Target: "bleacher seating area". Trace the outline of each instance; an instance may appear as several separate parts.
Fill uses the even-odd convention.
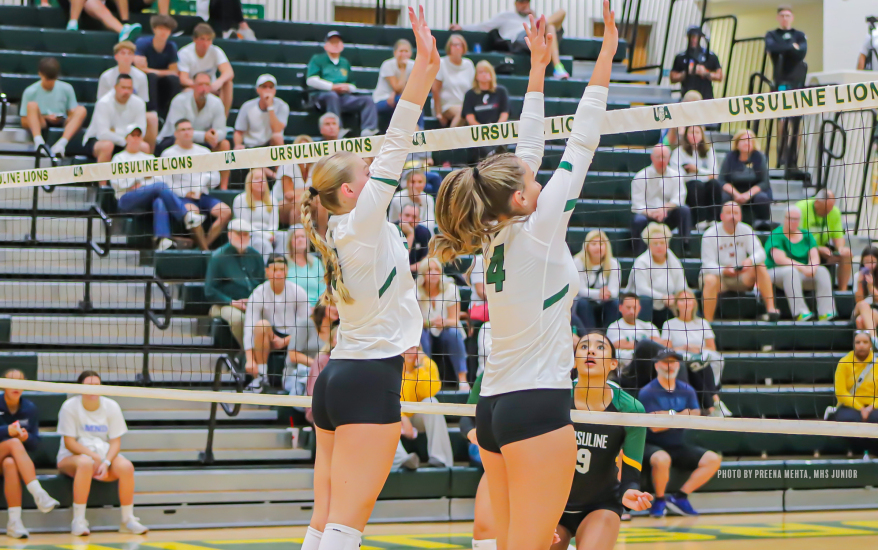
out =
[[[235,344],[225,322],[209,319],[203,284],[208,254],[190,250],[152,251],[145,220],[113,215],[111,232],[90,212],[93,205],[112,208],[107,192],[93,186],[60,186],[53,188],[0,190],[0,370],[15,366],[36,380],[72,382],[83,368],[98,370],[109,383],[138,384],[147,376],[154,387],[209,388],[217,359]],[[123,453],[136,464],[138,515],[150,526],[307,522],[312,453],[306,432],[295,449],[291,444],[290,419],[301,421],[298,411],[245,406],[236,418],[219,412],[213,466],[202,465],[210,406],[206,404],[119,399],[131,430],[123,439]],[[725,296],[713,327],[726,361],[721,398],[736,416],[821,420],[825,407],[835,404],[832,379],[839,358],[851,349],[853,294],[836,292],[839,320],[827,323],[793,323],[784,299],[778,302],[784,316],[778,324],[755,321],[762,307],[753,294]],[[285,136],[289,143],[298,134],[317,135],[317,114],[303,106],[303,72],[328,29],[343,29],[355,82],[360,88],[374,88],[380,63],[392,56],[392,43],[411,31],[364,26],[252,21],[258,42],[217,39],[236,71],[231,127],[240,104],[255,96],[255,77],[268,71],[278,79],[278,95],[292,106]],[[61,62],[62,79],[71,83],[91,116],[100,73],[114,64],[111,53],[117,35],[103,30],[65,31],[66,16],[59,10],[0,6],[0,89],[16,104],[25,87],[35,81],[38,59],[53,54]],[[632,175],[649,164],[649,147],[659,142],[659,131],[603,137],[567,233],[570,249],[577,253],[588,230],[600,227],[608,234],[622,266],[624,286],[632,264],[629,191]],[[480,471],[468,466],[467,448],[454,419],[448,419],[459,467],[392,474],[375,514],[386,519],[464,519],[454,501],[474,497]],[[723,470],[819,468],[848,461],[856,443],[832,437],[693,432],[692,438],[723,455]],[[862,465],[859,479],[757,479],[735,475],[716,477],[692,500],[706,511],[785,510],[810,507],[807,490],[852,489],[878,485],[878,464]],[[570,81],[546,80],[546,115],[573,114],[600,46],[599,40],[569,39],[563,41],[562,61],[574,77]],[[40,409],[44,443],[34,459],[46,489],[68,509],[73,499],[70,479],[56,475],[55,456],[61,438],[52,433],[64,395],[31,394]],[[610,91],[611,109],[672,102],[671,90],[641,83],[620,64],[626,48],[621,47]],[[519,118],[529,62],[516,57],[515,74],[498,77],[512,97],[510,119]],[[700,234],[695,234],[688,255],[672,240],[692,288],[698,288]],[[156,277],[170,290],[170,327],[160,331],[145,313],[146,293],[151,293],[151,308],[160,318],[166,304]],[[800,183],[773,179],[775,200],[796,200],[806,195]],[[563,145],[549,143],[538,179],[544,184],[557,167]],[[12,109],[0,145],[29,143]],[[95,486],[89,505],[118,505],[114,486]],[[215,194],[229,205],[243,187],[243,174],[233,174],[231,189]],[[81,134],[73,138],[67,150],[75,163],[92,162],[81,149]],[[33,160],[0,155],[0,170],[23,168]],[[52,517],[28,519],[33,529],[67,527]],[[465,402],[466,394],[449,389],[438,396],[444,402]],[[102,258],[89,247],[89,235],[100,247],[109,242],[109,252]],[[499,53],[469,54],[469,58],[499,61]],[[448,266],[448,274],[464,273],[467,260]],[[413,445],[426,461],[426,443],[423,435]],[[439,152],[434,169],[443,176],[451,170],[441,167],[444,152]],[[438,122],[427,107],[426,129],[438,128]],[[471,44],[486,39],[482,33],[466,33]],[[828,506],[849,502],[841,496],[825,499]],[[92,309],[80,309],[88,288]],[[132,17],[148,29],[147,15]],[[266,502],[285,502],[269,513]],[[52,129],[48,144],[60,137],[60,130]],[[357,121],[345,119],[344,125],[356,131]],[[443,45],[448,32],[438,31],[438,43]],[[191,41],[184,36],[173,38],[181,46]],[[25,508],[35,506],[25,493]],[[192,23],[180,17],[181,29]],[[470,290],[463,288],[464,308]],[[669,490],[680,486],[675,477]]]

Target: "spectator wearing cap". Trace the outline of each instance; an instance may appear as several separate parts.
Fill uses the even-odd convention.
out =
[[[21,124],[31,132],[36,147],[46,144],[43,133],[51,127],[64,127],[62,137],[53,144],[50,151],[55,156],[64,156],[68,142],[81,127],[87,115],[86,108],[78,104],[73,87],[69,83],[58,80],[60,73],[60,64],[55,57],[45,57],[40,60],[38,67],[39,81],[28,86],[23,92],[20,105]]]
[[[388,115],[392,114],[399,99],[414,65],[412,58],[412,45],[407,39],[400,39],[394,44],[393,58],[385,60],[380,66],[378,82],[372,96],[373,101],[379,114]],[[419,130],[424,130],[424,119],[422,114],[418,121]]]
[[[156,15],[150,18],[150,25],[153,33],[153,37],[145,36],[138,38],[135,44],[135,52],[134,65],[146,74],[151,101],[150,110],[157,111],[161,117],[166,117],[172,100],[180,91],[181,87],[179,78],[178,63],[178,49],[176,43],[168,39],[178,26],[175,19],[168,15]]]
[[[234,136],[234,149],[240,149],[279,145],[284,143],[283,133],[288,121],[290,110],[288,104],[281,99],[276,97],[276,90],[277,82],[274,76],[267,74],[260,75],[256,82],[257,97],[249,100],[242,105],[236,118]]]
[[[701,26],[693,25],[687,31],[688,49],[675,56],[670,75],[671,83],[681,83],[681,94],[684,95],[691,90],[695,90],[699,92],[704,100],[714,99],[713,83],[723,81],[723,70],[716,54],[700,44],[704,36]]]
[[[214,251],[208,263],[205,281],[205,297],[213,304],[209,314],[213,318],[221,318],[231,325],[231,331],[238,344],[243,348],[245,315],[248,305],[248,299],[256,288],[265,281],[265,263],[262,255],[249,246],[251,227],[247,220],[235,219],[228,224],[228,243]]]
[[[698,515],[688,500],[689,495],[707,483],[720,468],[722,462],[718,454],[684,441],[684,429],[674,428],[648,428],[644,453],[644,463],[649,465],[656,498],[650,511],[651,516],[662,517],[667,509],[679,515]],[[647,413],[672,416],[679,415],[701,416],[697,393],[688,383],[677,379],[682,357],[675,350],[667,349],[659,353],[655,360],[657,377],[640,390],[638,398]],[[679,491],[671,495],[665,494],[672,466],[692,472]]]
[[[134,66],[136,48],[133,42],[127,41],[116,43],[113,50],[117,66],[106,70],[101,75],[98,82],[97,98],[100,98],[112,92],[119,75],[124,74],[131,76],[134,87],[134,94],[145,102],[147,106],[146,121],[147,119],[146,133],[143,139],[153,147],[155,146],[158,129],[158,116],[154,105],[150,102],[148,78],[144,72]]]
[[[340,118],[343,113],[357,112],[360,116],[361,136],[366,137],[378,134],[378,123],[376,106],[371,96],[355,95],[357,87],[349,81],[351,74],[351,66],[349,61],[341,55],[345,45],[341,36],[337,31],[331,31],[325,36],[324,53],[316,54],[310,59],[307,70],[307,85],[318,91],[313,99],[314,105],[320,110],[333,113]]]
[[[224,107],[221,100],[216,96],[210,93],[210,76],[206,73],[199,73],[193,79],[194,85],[177,95],[172,101],[164,126],[159,134],[156,149],[157,154],[161,155],[165,148],[170,147],[175,141],[174,134],[177,122],[183,119],[190,121],[194,131],[193,139],[196,143],[203,145],[216,152],[230,150],[231,146],[227,136],[226,117]],[[229,171],[222,171],[221,189],[226,189],[228,185]]]
[[[119,19],[114,15],[102,0],[59,0],[60,7],[70,15],[66,28],[69,31],[79,31],[79,19],[83,11],[92,18],[100,22],[106,28],[118,34],[118,41],[136,40],[142,31],[140,23],[129,23],[129,17],[130,11],[139,12],[152,4],[154,0],[114,0],[118,13]],[[170,0],[157,0],[157,12],[167,14],[169,10]]]
[[[91,121],[83,137],[84,147],[98,162],[108,162],[114,154],[121,152],[126,146],[127,128],[133,124],[142,129],[146,127],[146,104],[141,98],[134,95],[133,81],[130,75],[120,74],[114,87],[114,93],[110,93],[98,99],[95,105]],[[141,141],[143,152],[148,153],[152,150],[147,143]]]
[[[802,213],[801,228],[809,232],[815,239],[819,256],[823,265],[837,265],[837,277],[838,289],[843,292],[847,290],[850,283],[852,270],[852,254],[850,248],[845,245],[845,234],[841,212],[837,205],[834,193],[828,189],[824,188],[817,192],[813,198],[799,201],[796,205]]]
[[[451,34],[446,42],[444,51],[446,55],[440,59],[440,68],[432,87],[432,94],[434,105],[433,112],[443,127],[456,127],[465,125],[465,120],[462,115],[463,104],[466,92],[470,89],[475,78],[475,67],[472,61],[465,57],[468,50],[468,45],[465,38],[459,34]]]
[[[205,237],[203,229],[200,225],[192,228],[197,243],[202,250],[208,250],[232,218],[232,209],[219,199],[209,194],[211,189],[217,188],[222,180],[221,173],[217,171],[189,174],[177,174],[167,177],[167,183],[189,209],[211,219],[210,229]],[[193,142],[194,131],[191,123],[185,119],[179,119],[176,124],[174,145],[164,150],[161,157],[173,157],[202,155],[210,153],[209,149]]]
[[[210,91],[220,97],[223,103],[227,117],[232,105],[234,72],[228,58],[222,49],[212,43],[216,34],[208,23],[200,23],[193,29],[193,42],[179,50],[178,59],[179,76],[181,85],[185,87],[194,87],[194,76],[205,71],[212,79]]]
[[[181,200],[162,180],[149,177],[130,177],[110,181],[115,192],[120,213],[138,214],[151,213],[153,218],[153,227],[157,250],[165,250],[173,247],[174,243],[171,239],[170,216],[185,223],[187,229],[192,229],[201,225],[205,218],[196,211],[191,211]],[[112,157],[113,163],[122,163],[149,160],[155,157],[151,154],[144,152],[142,138],[143,128],[133,123],[126,130],[126,148]]]
[[[388,219],[392,224],[400,221],[402,210],[406,204],[412,204],[418,207],[419,211],[418,223],[424,225],[432,234],[435,230],[435,205],[434,198],[429,194],[425,190],[427,180],[424,171],[410,170],[404,177],[405,184],[402,189],[396,192],[392,198],[388,212]]]

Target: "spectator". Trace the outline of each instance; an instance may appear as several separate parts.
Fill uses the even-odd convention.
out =
[[[58,80],[60,73],[60,64],[55,57],[46,57],[41,59],[38,65],[39,82],[35,82],[26,88],[21,96],[20,115],[23,125],[32,134],[35,146],[38,147],[45,144],[45,132],[51,127],[64,127],[62,137],[53,144],[50,150],[52,155],[63,157],[66,153],[66,147],[70,140],[80,129],[87,115],[86,108],[78,104],[73,87],[69,83]]]
[[[466,355],[464,336],[460,323],[460,299],[458,287],[451,279],[444,276],[441,263],[435,258],[428,257],[421,262],[418,269],[418,298],[424,321],[421,339],[421,347],[428,357],[432,358],[436,343],[442,346],[450,361],[458,377],[460,390],[468,391]]]
[[[197,73],[193,79],[194,85],[179,94],[172,100],[169,112],[164,125],[158,136],[158,142],[156,149],[159,155],[176,141],[175,133],[177,123],[184,118],[189,121],[194,130],[193,139],[196,143],[206,146],[212,151],[227,151],[231,148],[227,136],[226,117],[222,101],[216,96],[210,93],[210,76],[206,73]],[[222,171],[220,189],[228,189],[229,171]]]
[[[310,307],[316,307],[325,290],[324,269],[322,262],[311,251],[311,244],[302,225],[297,224],[290,227],[288,232],[287,257],[289,269],[288,278],[306,291]]]
[[[659,330],[650,322],[639,319],[641,311],[640,297],[634,293],[625,293],[620,296],[619,310],[622,317],[610,324],[605,333],[616,349],[622,368],[627,367],[635,357],[635,350],[639,342],[646,340],[654,342],[657,347],[665,347],[667,343],[662,339]]]
[[[681,83],[681,94],[685,96],[690,90],[698,91],[704,100],[714,99],[713,82],[720,82],[723,78],[723,71],[718,58],[715,53],[706,48],[701,46],[701,41],[704,36],[701,26],[693,25],[688,28],[687,33],[688,46],[687,50],[676,55],[670,74],[670,83]]]
[[[432,87],[432,95],[434,103],[433,111],[442,127],[457,127],[465,125],[462,114],[463,103],[466,92],[471,89],[475,78],[475,68],[473,62],[469,59],[464,57],[468,50],[467,42],[464,37],[458,34],[451,34],[445,45],[446,56],[441,58],[439,71]]]
[[[380,66],[378,82],[372,96],[373,101],[379,114],[388,116],[392,114],[399,99],[414,65],[412,58],[412,45],[407,39],[400,39],[394,44],[393,58],[385,60]],[[424,129],[423,113],[417,122],[420,130]]]
[[[405,176],[405,184],[401,190],[397,191],[391,201],[388,213],[388,218],[391,223],[399,223],[402,210],[405,204],[413,204],[419,208],[419,215],[418,222],[426,227],[432,235],[435,230],[435,205],[434,198],[425,192],[426,180],[426,175],[422,171],[411,170]]]
[[[700,126],[691,126],[684,129],[684,139],[681,145],[672,152],[672,166],[685,182],[687,191],[686,198],[686,205],[695,210],[693,215],[699,226],[705,228],[712,222],[719,220],[722,201],[722,187],[718,180],[718,167],[714,149],[707,139],[704,127]]]
[[[737,203],[730,201],[724,204],[721,213],[720,222],[707,229],[702,239],[701,254],[702,265],[700,281],[702,288],[704,318],[710,323],[714,320],[719,294],[726,291],[745,292],[757,287],[766,308],[766,313],[761,320],[775,322],[779,317],[779,311],[776,307],[771,279],[765,264],[766,254],[762,244],[749,225],[742,222],[741,208]]]
[[[272,252],[282,255],[284,244],[282,236],[277,234],[279,226],[278,208],[270,192],[264,168],[256,168],[249,171],[245,180],[245,191],[235,197],[232,207],[235,218],[247,221],[251,228],[250,237],[250,246],[261,254],[266,260]]]
[[[642,233],[643,239],[649,243],[649,249],[635,259],[629,278],[627,291],[636,293],[647,306],[647,311],[651,311],[651,320],[657,326],[661,326],[667,319],[671,318],[675,295],[686,287],[685,273],[680,261],[669,248],[671,233],[667,226],[653,222]]]
[[[29,400],[22,397],[22,390],[9,388],[4,391],[0,406],[0,461],[2,465],[4,492],[8,509],[7,536],[18,539],[26,538],[30,535],[23,525],[21,517],[22,494],[21,487],[22,481],[41,512],[47,513],[59,505],[42,487],[36,476],[35,467],[27,451],[36,451],[40,445],[39,424],[39,414],[36,406]],[[6,371],[4,377],[8,379],[26,380],[24,374],[19,370],[13,368]]]
[[[205,71],[211,78],[211,84],[210,91],[222,100],[227,118],[232,104],[234,71],[224,51],[217,46],[213,45],[213,41],[216,35],[210,25],[206,23],[200,23],[193,29],[193,42],[180,49],[178,56],[178,65],[180,82],[183,87],[194,87],[194,76]],[[217,70],[220,74],[216,76]]]
[[[340,118],[343,113],[358,112],[360,115],[361,137],[375,136],[378,132],[377,110],[375,104],[370,96],[353,94],[358,88],[349,81],[351,74],[351,66],[349,61],[341,55],[345,45],[341,36],[337,31],[331,31],[325,36],[324,53],[314,55],[309,61],[306,82],[308,86],[318,91],[312,101],[319,110],[333,113]]]
[[[878,375],[874,368],[875,362],[873,347],[874,335],[866,331],[857,331],[854,337],[854,349],[843,357],[839,362],[835,374],[835,392],[838,404],[832,420],[843,422],[861,422],[878,423],[878,412],[875,408],[878,403]]]
[[[209,21],[211,25],[219,31],[223,39],[235,39],[251,41],[257,40],[255,34],[244,19],[242,0],[207,0],[207,12],[206,17],[200,9],[197,13],[204,19]]]
[[[870,27],[870,31],[859,54],[857,64],[857,70],[873,70],[878,69],[878,31],[873,24]]]
[[[135,44],[136,48],[134,62],[135,66],[147,75],[149,96],[151,104],[147,106],[150,111],[157,111],[161,117],[166,118],[172,100],[181,90],[178,68],[178,49],[176,43],[168,40],[177,28],[177,21],[169,15],[156,15],[150,18],[150,25],[153,33],[153,37],[145,36],[138,38]]]
[[[247,302],[244,326],[244,348],[246,355],[246,373],[254,377],[246,389],[252,392],[261,394],[267,373],[267,365],[270,352],[276,350],[286,350],[288,363],[292,365],[310,365],[312,358],[301,351],[307,343],[310,308],[307,295],[304,289],[288,278],[288,267],[286,259],[281,254],[271,254],[268,259],[265,270],[266,281],[257,287],[250,296]]]
[[[497,84],[497,77],[494,68],[488,60],[482,60],[476,66],[476,74],[472,87],[465,93],[461,114],[468,125],[489,124],[507,122],[509,115],[509,106],[508,93],[505,87]],[[498,151],[505,151],[505,146],[498,147],[483,147],[467,149],[470,154],[469,162],[474,163]]]
[[[863,250],[860,257],[860,267],[854,279],[854,291],[855,301],[858,303],[872,295],[874,287],[874,279],[873,274],[878,264],[878,249],[870,245]]]
[[[399,227],[406,241],[407,247],[409,251],[409,263],[413,276],[417,275],[420,262],[427,256],[431,234],[430,230],[424,225],[419,222],[419,206],[410,202],[406,202],[402,209],[399,221],[395,222]]]
[[[631,190],[632,216],[632,247],[636,255],[642,254],[649,244],[637,238],[652,221],[671,227],[678,228],[685,250],[688,246],[688,241],[691,230],[691,210],[686,204],[686,188],[677,172],[669,166],[671,155],[669,147],[658,145],[653,148],[651,155],[651,165],[637,173],[632,181]]]
[[[687,127],[679,127],[677,128],[663,129],[661,133],[661,139],[660,143],[673,149],[679,146],[684,140],[684,134]],[[703,100],[701,93],[696,90],[690,90],[681,97],[680,103],[685,103],[699,101]]]
[[[744,129],[737,132],[732,139],[732,151],[726,155],[720,170],[720,181],[723,189],[722,198],[723,203],[733,201],[751,209],[754,229],[771,229],[771,203],[773,199],[765,156],[760,152],[756,138],[752,131]]]
[[[336,326],[339,319],[336,307],[319,303],[314,307],[311,317],[315,343],[319,351],[310,368],[306,385],[305,395],[312,396],[317,378],[328,362],[331,350],[336,344],[337,331]],[[313,414],[311,408],[305,408],[306,420],[313,425]]]
[[[211,189],[221,188],[222,175],[228,172],[211,171],[193,174],[181,174],[171,175],[169,184],[171,188],[182,200],[189,210],[203,214],[204,219],[210,216],[212,222],[208,233],[205,237],[202,224],[192,228],[200,249],[207,251],[232,218],[232,209],[219,199],[209,194]],[[194,132],[192,125],[187,119],[179,119],[176,123],[175,144],[163,151],[162,157],[190,156],[208,154],[211,150],[193,142]]]
[[[414,347],[403,354],[404,361],[401,400],[405,402],[438,403],[435,396],[441,389],[442,385],[437,364],[418,348]],[[403,413],[403,436],[413,440],[419,431],[426,434],[429,459],[428,466],[440,468],[450,468],[455,464],[447,424],[444,415]]]
[[[288,121],[290,110],[288,104],[276,96],[277,81],[273,75],[263,74],[256,80],[256,88],[258,96],[245,102],[240,108],[236,119],[234,135],[234,148],[238,150],[248,148],[283,145],[284,141],[283,133]]]
[[[839,291],[847,291],[851,279],[852,263],[852,256],[850,248],[845,245],[845,231],[840,210],[837,206],[834,193],[824,187],[818,191],[813,198],[799,201],[796,205],[802,213],[801,229],[809,232],[817,244],[817,248],[821,261],[825,265],[837,265],[837,281]]]
[[[58,0],[62,10],[69,12],[69,18],[66,29],[70,31],[79,31],[79,18],[84,10],[88,16],[103,24],[106,28],[118,34],[118,41],[135,41],[142,31],[142,26],[138,23],[129,24],[129,0],[114,0],[118,13],[118,19],[101,0]],[[165,14],[169,12],[170,0],[158,0],[158,11]],[[144,0],[140,7],[145,7],[144,4],[151,4],[152,0]]]
[[[648,428],[644,453],[644,463],[649,464],[656,498],[649,514],[655,517],[663,516],[667,507],[672,513],[689,516],[698,515],[688,500],[688,496],[709,481],[720,468],[722,459],[715,452],[684,442],[684,430],[677,428]],[[658,376],[639,391],[638,398],[647,413],[665,415],[684,415],[701,416],[698,398],[693,387],[681,380],[677,380],[681,358],[678,352],[668,349],[657,356],[655,366]],[[672,495],[664,495],[672,466],[692,472],[680,490]]]
[[[245,314],[248,304],[248,300],[257,286],[265,281],[265,263],[262,256],[255,250],[249,247],[251,229],[249,223],[242,219],[234,219],[228,225],[228,243],[213,252],[208,263],[205,279],[205,298],[212,303],[209,315],[213,318],[221,318],[231,326],[231,331],[236,341],[243,347]]]
[[[125,214],[151,214],[153,219],[153,227],[156,250],[161,251],[175,247],[175,243],[171,239],[170,217],[183,222],[187,229],[193,230],[202,224],[205,218],[194,209],[188,206],[160,179],[138,177],[116,179],[110,182],[115,192],[119,212]],[[132,123],[127,129],[126,148],[114,156],[112,161],[118,163],[142,161],[155,158],[152,154],[144,152],[144,145],[142,141],[142,127]]]
[[[451,30],[481,31],[489,33],[489,39],[495,51],[506,51],[518,54],[529,54],[530,48],[525,40],[526,35],[521,26],[525,25],[530,26],[530,16],[539,19],[530,6],[530,0],[515,0],[515,10],[499,13],[491,19],[482,23],[467,25],[452,25]],[[563,9],[559,9],[550,16],[546,16],[547,28],[547,35],[552,35],[553,39],[550,43],[554,78],[567,79],[569,75],[560,61],[559,47],[561,40],[560,30],[567,13]]]
[[[697,303],[694,293],[687,289],[676,294],[675,303],[677,315],[664,323],[661,330],[662,338],[670,342],[672,348],[679,352],[688,361],[689,382],[697,391],[701,400],[701,408],[708,410],[711,416],[731,416],[731,412],[721,403],[717,392],[721,385],[721,379],[724,362],[722,355],[716,349],[715,335],[709,322],[697,315]]]
[[[341,126],[341,122],[338,116],[334,113],[330,112],[325,112],[318,120],[318,125],[321,141],[332,141],[340,139],[343,137]]]
[[[91,121],[83,138],[84,148],[99,162],[109,162],[113,155],[122,151],[126,146],[127,128],[133,124],[142,129],[147,127],[146,122],[146,103],[140,98],[133,95],[133,81],[129,75],[120,74],[117,79],[113,94],[108,94],[98,99],[95,105]],[[142,142],[142,150],[145,154],[152,150],[146,142]]]
[[[279,216],[281,225],[293,225],[301,223],[301,196],[311,185],[311,179],[314,163],[304,163],[300,164],[289,164],[280,167],[277,173],[278,178],[272,189],[272,194],[279,208]],[[313,139],[307,135],[299,135],[293,140],[293,145],[313,143]],[[337,128],[337,117],[330,113],[326,113],[320,118],[327,117],[332,118]],[[322,204],[317,207],[322,209]],[[324,218],[329,217],[324,214]]]
[[[614,258],[610,241],[606,234],[600,230],[592,230],[586,236],[582,249],[574,258],[574,265],[579,273],[580,283],[579,295],[574,304],[574,310],[577,318],[582,321],[584,329],[605,328],[619,320],[619,295],[621,283],[621,270],[619,262]]]
[[[473,257],[472,263],[468,275],[469,283],[472,290],[468,311],[470,321],[486,322],[489,320],[484,279],[484,260],[482,252],[477,252]],[[480,357],[480,365],[484,359]]]
[[[804,33],[793,28],[794,15],[791,6],[783,5],[777,8],[777,20],[780,27],[765,34],[765,46],[774,67],[773,80],[777,90],[795,89],[803,86],[806,78],[807,66],[804,62],[807,52],[807,38]]]
[[[158,130],[158,115],[155,110],[149,108],[150,103],[148,79],[145,73],[134,66],[135,46],[131,41],[125,41],[115,44],[113,51],[117,66],[104,71],[99,78],[97,97],[99,99],[112,92],[120,74],[126,74],[131,76],[134,87],[134,94],[142,99],[147,105],[146,119],[147,123],[144,139],[151,147],[155,147]]]
[[[122,435],[128,431],[121,409],[117,402],[109,398],[96,395],[77,395],[65,401],[59,412],[57,433],[64,437],[57,456],[57,465],[61,473],[73,478],[73,520],[70,532],[76,536],[88,536],[90,532],[85,513],[92,480],[107,482],[118,481],[119,500],[121,505],[121,523],[120,532],[141,535],[149,530],[134,516],[133,503],[135,486],[134,465],[120,453]],[[86,370],[79,375],[77,383],[85,385],[101,385],[101,378],[97,372]]]
[[[804,300],[803,290],[805,283],[815,290],[819,320],[824,321],[832,320],[836,315],[831,279],[828,269],[820,263],[820,258],[815,239],[808,231],[799,229],[802,213],[798,207],[792,205],[786,213],[781,226],[772,231],[765,245],[767,255],[766,264],[774,284],[785,292],[793,316],[799,321],[810,320],[813,316]]]

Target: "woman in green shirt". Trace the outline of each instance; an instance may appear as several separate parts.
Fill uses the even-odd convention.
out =
[[[802,213],[798,207],[791,206],[786,213],[783,224],[771,232],[765,246],[767,255],[766,264],[773,283],[784,290],[792,313],[798,321],[810,320],[813,316],[804,299],[803,289],[806,286],[816,292],[819,321],[831,321],[836,315],[831,279],[828,269],[820,264],[820,259],[815,239],[809,232],[799,229]]]
[[[294,282],[306,291],[311,309],[316,305],[325,288],[324,277],[324,268],[321,261],[310,251],[310,244],[304,228],[300,223],[291,226],[288,233],[287,254],[289,269],[287,279]]]

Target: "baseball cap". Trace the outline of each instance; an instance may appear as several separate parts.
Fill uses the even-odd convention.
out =
[[[273,75],[269,74],[262,74],[257,78],[256,85],[257,88],[265,83],[270,82],[276,87],[277,83],[276,79]]]
[[[331,38],[338,37],[338,38],[343,40],[343,38],[339,32],[335,30],[331,30],[333,31],[329,31],[325,37],[325,42],[330,40]]]
[[[132,123],[126,127],[125,133],[126,137],[131,134],[134,130],[140,130],[142,136],[145,133],[143,128],[138,124],[134,123]]]
[[[243,233],[251,233],[251,225],[248,221],[241,219],[233,219],[228,225],[228,231],[231,231]]]
[[[677,361],[681,361],[683,358],[681,354],[675,350],[670,348],[665,348],[659,352],[655,358],[655,362],[665,361],[668,359],[673,358],[677,360]]]
[[[696,34],[700,36],[703,36],[703,31],[701,26],[697,25],[692,25],[687,28],[687,35],[691,35]]]

